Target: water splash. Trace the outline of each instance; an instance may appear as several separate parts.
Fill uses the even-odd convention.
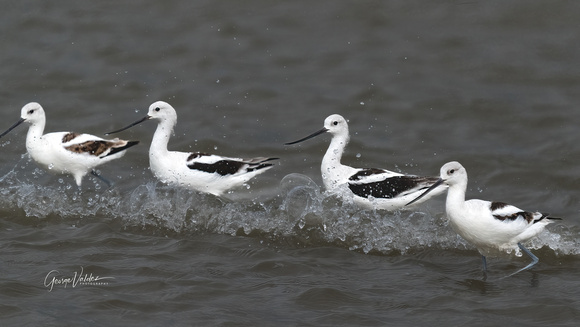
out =
[[[469,250],[474,249],[451,230],[441,208],[430,210],[427,205],[419,211],[386,212],[360,209],[352,202],[322,191],[319,185],[306,176],[292,173],[283,178],[277,191],[262,200],[243,199],[234,201],[179,188],[173,188],[152,180],[128,190],[114,188],[105,190],[97,188],[98,181],[81,191],[71,186],[74,181],[65,177],[63,182],[55,182],[54,176],[37,171],[31,176],[30,160],[23,158],[15,168],[0,178],[0,214],[16,218],[57,219],[77,224],[96,219],[114,219],[130,230],[165,231],[182,235],[190,235],[198,233],[213,233],[259,237],[272,242],[292,243],[298,246],[334,245],[366,253],[396,254],[414,252],[429,248]],[[528,247],[534,249],[546,246],[552,249],[556,255],[574,255],[579,253],[578,228],[559,224],[551,224],[549,229],[527,243]],[[244,187],[237,192],[248,192]]]

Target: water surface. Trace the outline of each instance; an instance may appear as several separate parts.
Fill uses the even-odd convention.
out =
[[[575,326],[580,312],[578,234],[580,230],[579,207],[578,96],[580,43],[577,25],[580,4],[565,1],[500,3],[444,1],[416,3],[405,1],[243,1],[142,1],[125,5],[86,1],[24,2],[3,5],[1,67],[2,131],[18,119],[21,106],[31,101],[41,102],[47,114],[47,132],[69,130],[100,135],[143,117],[152,101],[163,100],[173,104],[180,118],[169,148],[184,151],[201,151],[239,157],[270,156],[281,158],[274,168],[222,199],[157,183],[148,168],[147,150],[156,124],[147,122],[118,136],[142,141],[122,159],[101,167],[102,174],[116,183],[111,190],[89,176],[79,193],[71,176],[56,176],[39,169],[25,153],[25,127],[20,127],[0,140],[0,263],[0,319],[3,325],[99,325],[379,326],[486,325]],[[564,218],[526,244],[541,260],[533,269],[510,278],[501,279],[529,262],[515,253],[488,259],[489,277],[483,281],[479,253],[450,230],[444,215],[444,196],[410,211],[390,213],[360,209],[323,192],[319,167],[330,137],[325,135],[293,147],[282,145],[320,129],[326,116],[337,112],[349,119],[351,138],[343,162],[356,167],[377,167],[420,175],[436,175],[444,162],[459,160],[469,173],[468,197],[509,202],[529,210],[540,210]]]

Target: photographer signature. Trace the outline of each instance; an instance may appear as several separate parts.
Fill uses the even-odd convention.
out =
[[[44,280],[44,286],[47,287],[49,292],[51,292],[55,286],[61,286],[74,288],[80,285],[108,285],[108,280],[114,279],[114,277],[103,277],[96,275],[96,276],[91,273],[84,273],[84,269],[81,265],[80,271],[75,271],[73,275],[68,277],[62,276],[58,270],[51,270],[46,276]]]

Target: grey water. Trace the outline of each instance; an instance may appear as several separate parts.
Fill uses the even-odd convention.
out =
[[[580,48],[580,3],[573,1],[206,1],[130,1],[3,2],[0,24],[0,131],[18,121],[21,107],[32,100],[42,104],[47,114],[47,131],[74,131],[98,135],[122,127],[144,116],[150,103],[161,99],[175,106],[179,119],[169,148],[239,157],[278,156],[275,167],[222,198],[166,186],[156,180],[148,168],[147,150],[156,125],[148,121],[117,136],[141,141],[121,159],[100,167],[100,172],[116,184],[111,188],[88,176],[79,192],[71,177],[55,175],[38,168],[25,152],[26,127],[19,127],[0,140],[0,325],[5,326],[417,326],[451,325],[576,326],[580,315],[579,198]],[[543,211],[562,218],[526,244],[541,260],[532,270],[504,278],[530,261],[514,251],[488,260],[488,279],[482,277],[480,255],[447,226],[443,195],[407,212],[364,211],[323,191],[319,166],[330,136],[320,136],[296,146],[282,145],[322,128],[324,118],[336,112],[349,119],[351,139],[342,162],[357,167],[377,167],[416,175],[437,175],[442,164],[456,159],[466,167],[470,178],[467,197],[507,202],[524,209]]]

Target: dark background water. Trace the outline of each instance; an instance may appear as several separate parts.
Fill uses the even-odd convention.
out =
[[[69,176],[53,176],[37,168],[25,153],[25,128],[19,127],[1,140],[2,161],[0,165],[0,319],[3,325],[202,325],[397,326],[438,324],[576,326],[580,310],[578,243],[580,154],[578,143],[580,66],[579,3],[570,1],[483,2],[479,1],[220,1],[142,1],[127,3],[80,1],[41,2],[23,1],[2,4],[0,67],[1,130],[18,120],[21,106],[31,101],[40,101],[47,113],[47,132],[70,130],[100,135],[143,117],[150,103],[161,99],[174,105],[180,118],[169,148],[184,151],[203,151],[232,156],[280,156],[277,166],[223,199],[157,184],[148,168],[147,150],[155,125],[149,122],[119,136],[142,141],[123,158],[101,168],[102,173],[117,184],[110,190],[88,177],[80,194]],[[490,276],[483,282],[478,252],[454,234],[446,223],[442,196],[413,211],[397,213],[363,211],[322,193],[319,164],[328,144],[328,135],[291,148],[281,145],[321,128],[325,116],[336,112],[348,118],[352,138],[343,162],[356,167],[378,167],[415,174],[436,175],[444,162],[458,159],[469,171],[468,197],[506,201],[525,209],[545,211],[564,218],[528,244],[541,260],[533,270],[502,280],[529,260],[512,254],[489,260]],[[51,292],[45,280],[56,269],[62,278],[82,273],[108,278],[100,285],[55,285]]]

